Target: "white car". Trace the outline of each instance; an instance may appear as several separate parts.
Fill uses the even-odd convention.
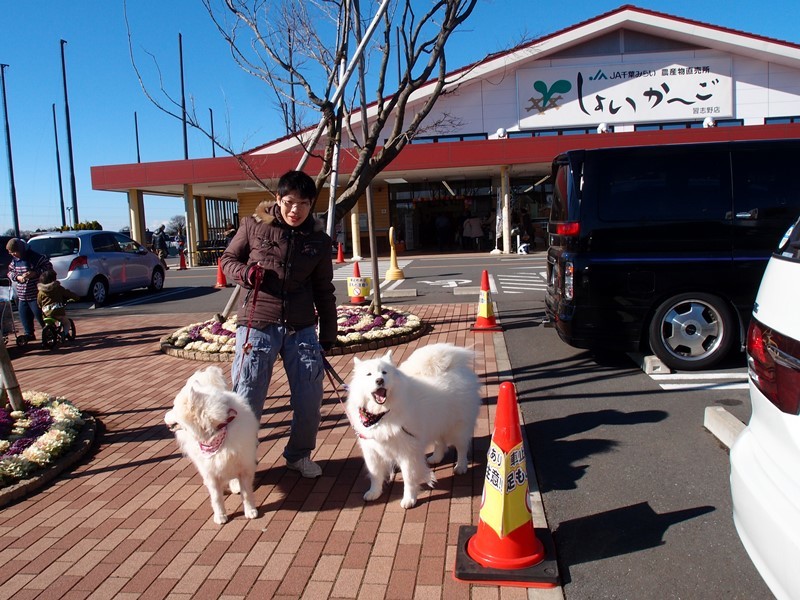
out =
[[[108,295],[145,287],[158,292],[164,287],[165,272],[158,257],[143,246],[122,233],[111,231],[83,230],[40,235],[30,239],[28,243],[33,250],[48,257],[53,265],[59,280],[64,287],[100,305],[106,302]]]
[[[800,219],[782,240],[778,251],[770,259],[759,289],[747,337],[749,381],[752,414],[748,425],[736,440],[730,452],[733,517],[738,534],[753,563],[773,593],[780,600],[800,597]]]

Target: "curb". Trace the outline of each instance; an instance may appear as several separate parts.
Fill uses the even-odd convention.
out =
[[[707,406],[704,412],[704,427],[718,439],[726,448],[730,449],[738,436],[745,429],[745,424],[724,408],[717,406]]]
[[[0,508],[22,498],[50,483],[65,471],[80,461],[88,452],[93,445],[96,437],[97,423],[93,416],[83,416],[84,424],[76,440],[69,450],[52,464],[36,472],[33,477],[21,480],[17,483],[0,490]]]

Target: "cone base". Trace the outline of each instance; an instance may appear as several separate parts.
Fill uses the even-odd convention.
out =
[[[366,303],[367,301],[365,297],[351,297],[350,300],[350,304],[353,305],[361,305]]]
[[[539,588],[551,588],[559,585],[558,567],[555,558],[555,550],[549,529],[543,528],[535,528],[535,534],[544,547],[544,558],[539,562],[529,567],[517,569],[501,569],[484,567],[469,556],[467,549],[469,541],[477,532],[477,526],[461,526],[459,530],[456,564],[453,575],[456,580],[468,582],[485,582],[498,585]]]
[[[478,317],[475,323],[470,330],[475,331],[485,331],[490,332],[503,331],[502,327],[498,325],[494,319],[488,319],[484,317]]]

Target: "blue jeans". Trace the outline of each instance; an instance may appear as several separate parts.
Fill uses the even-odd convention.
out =
[[[248,353],[244,353],[242,348],[248,335],[246,326],[238,326],[236,334],[236,349],[232,372],[234,390],[245,398],[260,422],[276,359],[281,355],[290,388],[290,404],[292,411],[290,437],[282,455],[290,463],[309,456],[315,447],[321,417],[320,408],[322,403],[324,370],[321,349],[314,326],[297,331],[282,325],[271,325],[264,329],[250,329],[248,341],[253,347]]]
[[[34,316],[42,328],[44,326],[44,322],[42,314],[36,300],[18,300],[18,310],[19,316],[25,335],[30,336],[34,334],[34,324],[33,322]]]

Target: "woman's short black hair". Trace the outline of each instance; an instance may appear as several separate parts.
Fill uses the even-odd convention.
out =
[[[292,170],[287,172],[281,176],[278,182],[276,193],[281,197],[294,192],[302,199],[311,201],[312,205],[316,202],[317,192],[315,181],[309,176],[305,172]]]

